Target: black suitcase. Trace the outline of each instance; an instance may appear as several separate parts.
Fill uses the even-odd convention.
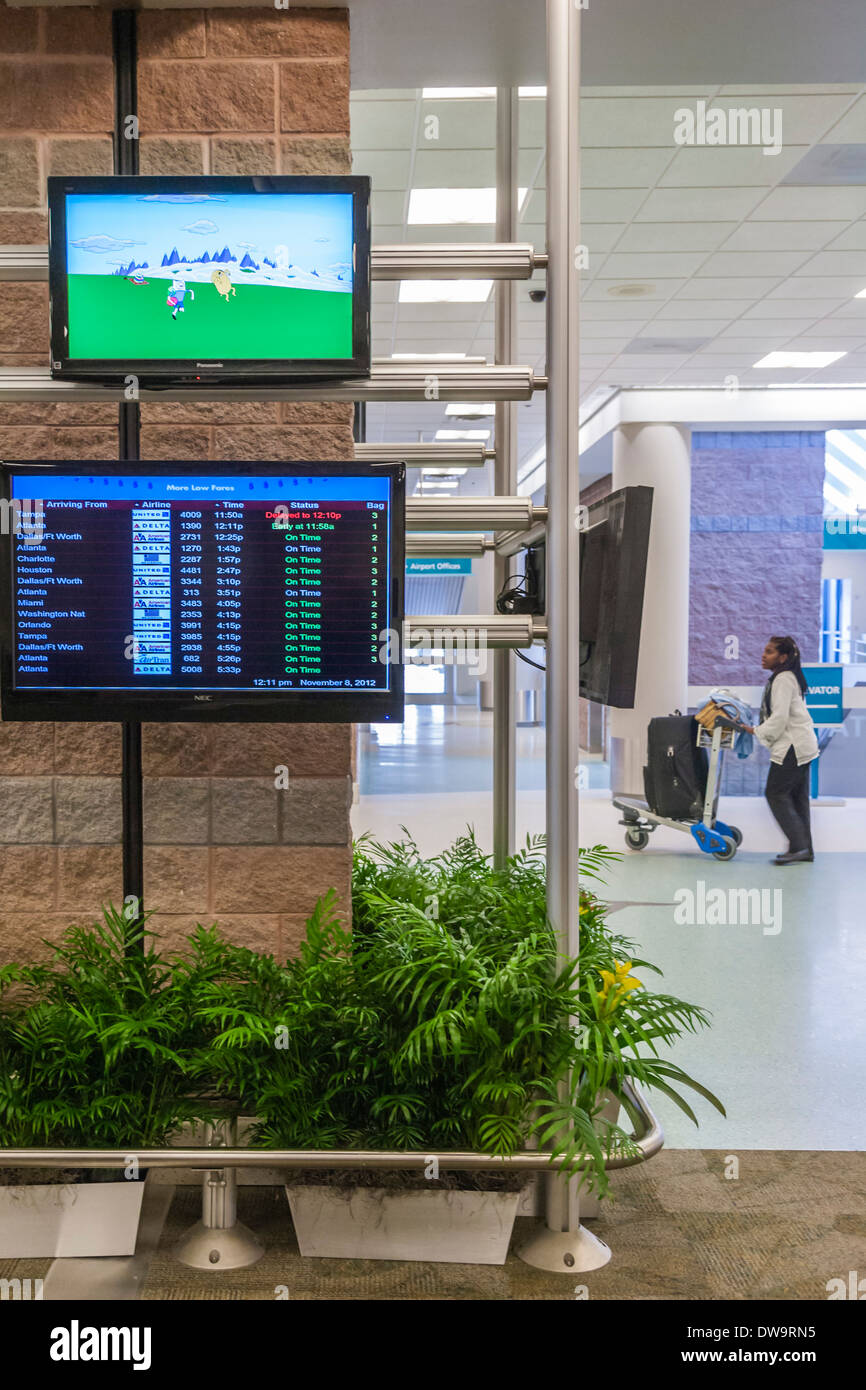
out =
[[[647,764],[644,770],[645,793],[648,806],[655,814],[677,820],[702,819],[708,776],[708,760],[706,750],[697,746],[698,723],[692,715],[678,715],[653,718],[648,725]]]

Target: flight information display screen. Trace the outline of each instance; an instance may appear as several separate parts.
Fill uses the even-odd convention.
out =
[[[79,696],[98,696],[105,717],[104,706],[145,700],[148,717],[250,717],[241,707],[260,702],[271,711],[281,703],[300,718],[400,718],[403,704],[398,664],[389,658],[388,634],[401,623],[402,469],[348,465],[294,465],[295,472],[251,473],[229,464],[224,473],[165,464],[165,472],[134,464],[123,471],[87,472],[7,466],[9,515],[18,522],[10,536],[11,583],[9,672],[4,661],[4,716],[10,694],[15,708],[43,709],[40,699],[67,704]],[[182,704],[168,715],[154,715],[153,704],[170,696]]]

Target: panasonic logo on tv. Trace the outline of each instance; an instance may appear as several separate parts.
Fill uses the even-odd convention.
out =
[[[210,363],[196,362],[196,367],[203,368],[221,368],[225,365],[222,363]]]
[[[110,1327],[80,1326],[78,1319],[73,1319],[68,1327],[58,1326],[51,1330],[50,1358],[56,1361],[120,1361],[133,1362],[133,1370],[148,1370],[151,1365],[151,1329],[147,1327]]]

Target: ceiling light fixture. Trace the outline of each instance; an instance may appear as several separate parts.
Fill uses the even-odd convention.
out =
[[[447,100],[491,98],[496,96],[496,87],[456,87],[452,88],[436,87],[422,88],[422,99],[427,100]],[[545,97],[548,89],[543,86],[525,86],[518,88],[519,97]]]
[[[434,439],[438,441],[487,441],[490,437],[491,431],[481,429],[459,430],[443,428],[436,431]]]
[[[830,365],[846,355],[845,351],[812,351],[776,351],[768,354],[752,365],[757,369],[801,369],[808,368],[819,369]]]
[[[489,299],[493,284],[492,280],[405,280],[400,282],[399,303],[484,303]]]
[[[440,225],[453,224],[476,225],[494,225],[496,220],[496,187],[479,188],[414,188],[410,190],[408,225]],[[518,207],[521,211],[528,192],[528,188],[519,188],[518,193]]]
[[[646,296],[654,292],[656,286],[646,283],[624,283],[611,286],[607,289],[607,294],[614,297],[633,298]]]
[[[451,402],[446,407],[446,416],[464,419],[495,417],[495,403],[468,403]]]

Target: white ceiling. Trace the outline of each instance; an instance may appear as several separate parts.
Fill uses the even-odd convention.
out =
[[[589,0],[582,15],[583,80],[590,85],[637,83],[665,86],[687,79],[695,82],[784,83],[866,81],[866,6],[858,0],[669,0]],[[403,86],[492,83],[535,84],[544,82],[545,46],[545,0],[345,0],[352,22],[352,82],[358,90]],[[260,7],[262,0],[137,0],[143,8],[179,8]],[[80,4],[82,0],[11,0],[18,5]],[[304,7],[328,7],[336,0],[303,0]]]
[[[866,381],[866,301],[853,298],[866,287],[866,86],[857,83],[813,84],[801,88],[691,85],[671,88],[584,88],[581,110],[583,236],[589,253],[582,303],[581,397],[617,385],[719,385],[732,375],[744,384]],[[423,100],[419,90],[355,92],[352,107],[354,170],[373,176],[374,240],[491,240],[493,227],[408,227],[406,213],[410,187],[490,187],[495,183],[494,100]],[[373,288],[374,355],[409,351],[462,352],[493,357],[493,304],[423,305],[398,303],[398,284],[379,282]],[[703,98],[710,106],[781,109],[783,148],[774,158],[746,146],[683,148],[673,143],[674,112]],[[518,235],[544,247],[544,99],[520,100],[520,184],[529,188]],[[375,440],[430,438],[445,422],[443,405],[381,405],[368,410],[368,438]],[[528,282],[519,282],[519,360],[544,372],[544,306],[530,303]],[[843,351],[847,355],[825,370],[755,371],[753,364],[767,352],[781,349]],[[520,457],[526,458],[543,437],[543,397],[518,409]],[[805,155],[820,161],[837,145],[852,146],[858,173],[841,173],[798,173]],[[425,115],[439,116],[439,140],[425,140]],[[617,290],[635,284],[646,287],[641,297],[619,297]],[[799,178],[836,180],[813,187],[785,181]],[[463,489],[484,486],[478,475],[467,475]]]

